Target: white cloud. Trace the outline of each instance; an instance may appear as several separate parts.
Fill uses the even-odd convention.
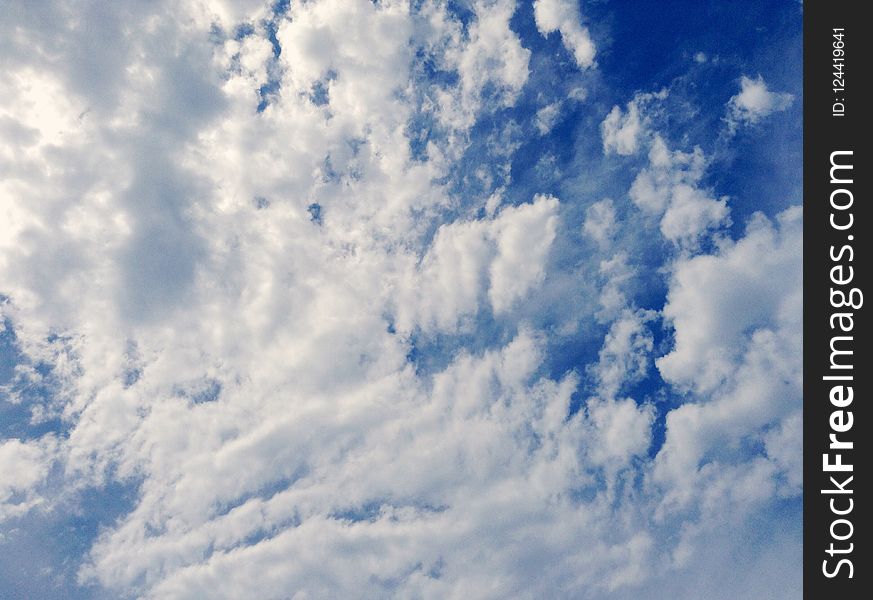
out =
[[[573,55],[575,61],[579,68],[584,69],[594,66],[594,61],[596,50],[587,28],[581,25],[578,1],[574,0],[534,0],[534,14],[537,28],[541,34],[545,36],[556,31],[560,32],[563,44]]]
[[[515,0],[503,0],[489,1],[479,0],[472,5],[476,18],[465,37],[447,27],[442,61],[445,67],[458,73],[461,83],[456,89],[439,91],[436,95],[437,113],[442,123],[453,129],[465,131],[472,126],[477,112],[490,104],[496,108],[514,105],[519,93],[527,81],[529,72],[530,51],[523,47],[520,40],[510,26],[510,21],[516,9]],[[494,86],[491,93],[494,97],[487,100],[482,95],[489,86]]]
[[[786,110],[793,103],[793,94],[770,91],[762,76],[753,79],[743,74],[740,81],[741,91],[731,98],[728,104],[728,114],[726,118],[730,131],[734,131],[739,125],[756,123],[773,113]]]
[[[767,433],[764,437],[767,456],[775,462],[780,472],[785,474],[785,484],[780,493],[788,497],[801,493],[803,480],[803,423],[802,410],[799,406],[794,412],[782,419],[778,426]]]
[[[556,198],[548,196],[537,196],[532,204],[504,210],[495,222],[498,255],[490,268],[491,286],[488,293],[494,312],[499,314],[509,309],[515,301],[525,296],[532,288],[543,280],[545,273],[545,264],[551,246],[556,234],[558,202]]]
[[[624,112],[619,106],[615,105],[601,124],[601,131],[604,154],[614,153],[627,156],[636,154],[640,148],[651,137],[649,113],[660,113],[659,103],[667,98],[669,90],[665,89],[656,93],[637,93],[627,105]]]
[[[600,290],[599,301],[600,309],[598,313],[598,317],[608,322],[618,317],[624,309],[628,307],[629,302],[628,295],[629,282],[636,272],[636,267],[628,263],[628,255],[622,251],[609,258],[601,260],[598,267],[598,273],[604,283]]]
[[[725,199],[716,200],[708,197],[706,193],[698,188],[683,184],[677,184],[671,191],[671,201],[662,218],[660,227],[661,231],[666,238],[673,241],[692,238],[726,220],[728,213]]]
[[[616,213],[612,199],[607,198],[594,203],[586,209],[585,218],[583,225],[583,234],[602,246],[608,242],[613,238],[617,226],[616,219]]]
[[[639,173],[633,183],[629,193],[634,203],[647,213],[660,218],[660,231],[666,239],[680,246],[693,246],[701,236],[726,222],[729,215],[726,198],[715,199],[709,197],[710,193],[698,187],[707,163],[701,150],[696,147],[693,152],[670,151],[661,137],[656,135],[649,152],[650,165]]]
[[[638,382],[646,376],[650,363],[650,358],[653,348],[653,339],[645,324],[656,316],[653,312],[640,310],[634,311],[626,309],[611,325],[599,354],[599,362],[594,366],[593,373],[598,382],[598,390],[603,398],[615,398],[625,385]]]
[[[504,313],[543,281],[549,252],[556,235],[559,201],[553,197],[537,196],[531,204],[503,208],[493,219],[453,223],[440,227],[420,266],[407,276],[400,290],[398,324],[401,330],[409,331],[417,325],[427,330],[453,331],[468,328],[483,302],[487,301],[495,314]]]
[[[664,315],[673,321],[676,331],[676,348],[657,362],[661,372],[672,383],[704,393],[712,391],[736,365],[737,358],[753,331],[770,323],[780,323],[784,328],[795,323],[799,289],[799,257],[796,252],[800,225],[798,211],[793,209],[780,217],[781,228],[777,230],[760,214],[748,224],[746,236],[734,244],[724,247],[718,255],[704,255],[684,260],[676,265]]]
[[[287,71],[289,81],[298,93],[308,93],[314,84],[331,73],[335,76],[329,83],[330,108],[333,112],[355,122],[359,126],[393,122],[392,111],[405,110],[396,94],[406,86],[409,78],[412,24],[402,6],[389,2],[379,9],[366,0],[328,0],[316,3],[292,3],[289,19],[284,20],[277,34],[282,50],[281,59]]]
[[[0,442],[0,472],[4,473],[0,481],[0,523],[12,517],[21,515],[46,501],[35,489],[45,481],[53,462],[57,442],[50,434],[38,440],[24,443],[16,439],[11,439]]]
[[[487,284],[488,267],[495,253],[490,233],[489,223],[481,221],[443,225],[438,231],[431,247],[423,259],[419,270],[411,276],[408,291],[412,298],[405,298],[399,303],[401,330],[411,330],[416,320],[426,329],[435,328],[449,330],[456,329],[476,314]]]
[[[560,102],[556,102],[545,106],[537,111],[534,122],[540,134],[545,135],[550,132],[558,120],[562,106]]]
[[[111,587],[128,590],[141,575],[151,597],[193,597],[203,593],[233,598],[257,576],[263,597],[279,597],[290,588],[346,597],[379,592],[392,579],[408,593],[490,597],[496,584],[482,572],[507,574],[495,587],[501,594],[525,585],[535,593],[576,585],[580,566],[595,589],[639,580],[652,547],[646,535],[625,527],[605,539],[598,524],[610,509],[599,502],[578,506],[555,495],[555,491],[579,484],[581,432],[589,429],[597,435],[585,443],[593,459],[618,467],[645,450],[649,412],[627,401],[593,406],[591,421],[564,419],[576,380],[553,381],[533,376],[542,359],[542,340],[524,331],[503,348],[476,356],[462,354],[434,378],[432,392],[426,393],[408,376],[391,378],[343,404],[322,406],[298,399],[295,413],[276,412],[282,400],[260,410],[279,416],[265,422],[224,405],[204,404],[196,417],[178,401],[154,408],[141,433],[160,443],[150,451],[149,480],[137,509],[99,540],[92,554],[94,565],[84,572]],[[253,492],[281,471],[294,483],[277,491]],[[217,434],[235,421],[246,433],[222,444]],[[514,544],[503,545],[518,536],[540,543],[520,556]],[[579,549],[580,535],[603,550],[591,556]],[[163,454],[184,458],[182,464],[160,461]],[[531,579],[530,574],[545,570],[549,578]],[[187,455],[173,448],[180,443],[190,448]],[[473,556],[485,556],[486,572]],[[372,514],[361,507],[375,502]],[[197,452],[190,445],[200,435]]]
[[[638,108],[636,103],[630,102],[626,113],[622,114],[621,110],[617,105],[613,108],[601,125],[604,153],[614,152],[621,155],[630,155],[636,153],[638,146],[638,138],[641,132],[642,126]]]
[[[591,459],[593,464],[615,468],[626,466],[631,457],[645,455],[651,442],[651,428],[654,418],[654,408],[646,405],[640,406],[631,399],[607,400],[592,399],[588,405],[588,412],[594,425],[595,439],[592,444]]]
[[[231,28],[240,23],[251,22],[267,16],[267,10],[271,3],[269,0],[206,0],[193,4],[191,10],[198,11],[200,18],[218,23],[224,27]]]
[[[668,414],[666,441],[657,458],[654,474],[659,481],[671,483],[666,506],[683,506],[701,490],[701,480],[729,482],[732,475],[720,466],[746,460],[757,465],[759,481],[736,489],[736,502],[746,505],[763,500],[773,494],[775,474],[783,471],[794,486],[800,479],[799,465],[786,457],[786,447],[796,449],[801,388],[801,270],[799,249],[802,229],[799,206],[782,213],[776,226],[760,215],[752,219],[743,238],[722,248],[717,254],[686,259],[677,264],[663,314],[675,328],[675,348],[656,363],[664,379],[702,401],[682,405]],[[740,446],[740,439],[766,442],[770,459],[748,459]],[[711,490],[713,510],[718,510],[718,492]]]

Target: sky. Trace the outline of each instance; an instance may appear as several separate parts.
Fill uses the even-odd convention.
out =
[[[802,5],[797,1],[441,0],[93,0],[8,0],[0,4],[0,597],[5,599],[394,598],[422,599],[559,598],[606,600],[798,598],[801,590],[801,263]]]

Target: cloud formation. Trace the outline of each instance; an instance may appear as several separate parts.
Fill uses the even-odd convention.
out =
[[[596,50],[587,28],[581,24],[579,10],[578,1],[572,0],[534,0],[534,12],[537,28],[543,36],[555,32],[559,32],[563,43],[566,49],[571,52],[578,67],[583,69],[593,67]]]
[[[654,110],[653,106],[667,98],[669,92],[665,89],[657,93],[637,93],[631,101],[627,103],[625,112],[616,104],[601,124],[601,131],[603,142],[603,149],[605,154],[614,153],[625,156],[636,154],[641,145],[650,134],[650,120],[647,113]]]
[[[732,97],[728,103],[728,113],[726,118],[730,131],[735,131],[739,126],[755,124],[775,112],[785,111],[792,103],[794,99],[793,95],[788,93],[770,91],[763,77],[759,75],[754,79],[744,75],[740,79],[740,92]]]
[[[343,0],[300,2],[193,0],[181,2],[47,3],[7,2],[0,23],[0,445],[0,554],[0,586],[24,596],[53,598],[263,598],[652,598],[678,580],[705,592],[698,573],[731,573],[731,542],[775,564],[796,549],[790,526],[778,545],[729,538],[800,498],[800,210],[789,197],[775,214],[748,215],[738,208],[758,202],[753,190],[721,192],[713,147],[665,117],[667,93],[612,86],[576,1],[478,0],[470,3]],[[720,120],[727,102],[746,123],[792,106],[757,80],[732,99],[711,102]],[[784,566],[787,594],[796,571]]]
[[[696,147],[692,152],[670,151],[662,137],[656,136],[649,150],[649,166],[641,170],[633,182],[629,194],[634,203],[645,212],[660,219],[660,232],[668,240],[676,244],[685,246],[694,245],[706,232],[716,228],[728,219],[729,212],[726,198],[712,199],[709,192],[698,186],[706,168],[706,160],[700,148]]]

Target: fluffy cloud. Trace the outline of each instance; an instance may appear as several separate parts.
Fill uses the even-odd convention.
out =
[[[759,214],[749,223],[745,237],[722,248],[717,254],[684,259],[677,264],[664,312],[675,328],[675,348],[656,363],[664,379],[706,402],[687,403],[667,414],[667,438],[654,466],[656,478],[672,481],[675,486],[668,498],[679,503],[687,501],[700,482],[689,480],[699,474],[713,481],[732,476],[715,465],[743,460],[757,466],[747,476],[764,478],[752,487],[738,491],[751,497],[772,494],[773,474],[782,471],[795,486],[800,479],[800,465],[787,456],[798,449],[798,411],[801,395],[801,367],[797,358],[801,353],[801,270],[799,247],[802,232],[799,207],[782,212],[776,226]],[[767,444],[769,460],[748,458],[739,446],[739,440],[756,439]]]
[[[637,382],[645,377],[649,366],[649,358],[653,349],[653,339],[645,324],[654,318],[654,313],[650,311],[635,311],[625,310],[623,314],[611,324],[599,354],[599,360],[593,371],[598,383],[598,390],[603,397],[614,398],[624,386]]]
[[[166,405],[149,421],[177,424],[148,436],[160,435],[161,444],[152,451],[150,484],[143,491],[138,508],[99,540],[92,551],[93,566],[83,572],[111,587],[128,589],[143,578],[151,597],[192,597],[204,593],[232,598],[249,586],[256,572],[264,597],[280,597],[287,589],[303,589],[313,593],[357,597],[401,587],[411,594],[481,597],[530,585],[529,575],[544,568],[551,576],[534,582],[532,593],[574,585],[580,565],[603,586],[634,582],[642,575],[637,564],[652,551],[647,535],[625,528],[610,541],[602,541],[595,523],[610,510],[598,501],[580,506],[554,492],[580,484],[580,459],[619,466],[645,450],[650,413],[630,401],[593,405],[590,418],[564,418],[576,380],[553,381],[534,376],[542,356],[542,341],[524,331],[502,349],[479,356],[461,355],[434,379],[431,392],[421,389],[408,377],[383,384],[369,399],[360,395],[346,406],[323,406],[324,411],[342,410],[342,420],[317,411],[316,406],[247,428],[249,433],[225,444],[206,438],[199,444],[220,444],[211,452],[194,451],[179,466],[155,462],[179,443],[191,444],[191,428],[205,433],[202,420],[178,403]],[[517,549],[484,553],[497,540],[540,539],[545,527],[548,542],[519,556]],[[599,545],[605,552],[585,559],[577,544],[580,535]],[[230,419],[232,410],[212,408],[213,418]],[[266,476],[283,478],[281,487],[266,484]],[[487,555],[485,572],[472,558]],[[508,573],[496,583],[486,572]],[[391,405],[381,400],[395,388]]]
[[[629,264],[627,253],[619,252],[610,258],[601,260],[598,265],[598,274],[602,282],[599,297],[600,310],[597,316],[608,322],[617,318],[629,304],[629,297],[630,280],[636,273],[635,265]]]
[[[589,402],[588,409],[591,420],[594,426],[594,437],[592,441],[591,464],[611,468],[626,466],[632,457],[644,455],[651,444],[651,428],[654,417],[654,409],[650,406],[639,406],[634,400],[628,399],[603,401],[595,399]]]
[[[638,140],[642,127],[639,111],[637,104],[632,102],[628,104],[627,112],[623,114],[618,105],[613,108],[602,124],[603,147],[605,153],[614,152],[621,155],[627,155],[634,154],[638,147]]]
[[[676,348],[658,361],[659,368],[670,382],[702,392],[709,392],[721,384],[726,374],[735,369],[738,356],[752,333],[768,324],[775,324],[787,330],[797,322],[799,301],[800,258],[795,251],[800,235],[799,211],[793,209],[780,216],[780,229],[776,229],[760,214],[748,224],[746,235],[736,243],[722,248],[719,254],[694,257],[677,264],[664,313],[673,322],[676,329]]]
[[[446,68],[458,72],[459,86],[449,90],[439,90],[435,99],[438,109],[438,117],[442,123],[453,129],[466,130],[472,126],[479,110],[490,105],[496,108],[510,106],[514,104],[529,75],[528,66],[531,52],[523,47],[519,38],[511,28],[509,23],[516,9],[515,0],[503,0],[491,1],[479,0],[471,5],[477,18],[465,34],[431,16],[431,22],[440,24],[435,29],[440,34],[441,62]]]
[[[670,151],[661,137],[656,135],[649,152],[649,166],[636,176],[629,193],[634,203],[647,213],[660,218],[660,231],[666,239],[680,246],[694,245],[704,233],[721,225],[728,219],[727,198],[713,199],[706,190],[699,188],[699,182],[703,175],[706,164],[702,151],[697,147],[690,154],[679,151]]]
[[[753,124],[757,123],[772,113],[786,110],[792,103],[794,98],[790,93],[771,92],[762,76],[753,79],[743,74],[740,80],[741,91],[731,98],[728,104],[728,114],[726,118],[730,131],[735,131],[738,126],[745,124]]]
[[[480,303],[487,300],[494,314],[504,313],[544,280],[549,251],[556,235],[559,201],[553,197],[537,196],[531,204],[505,208],[493,219],[450,223],[439,228],[431,246],[419,265],[404,283],[398,308],[400,312],[398,322],[401,329],[407,331],[417,327],[453,331],[466,326],[478,311]]]
[[[45,502],[36,489],[46,479],[53,460],[53,453],[57,446],[56,440],[51,436],[47,436],[35,442],[24,443],[17,439],[11,439],[0,443],[0,467],[4,475],[0,484],[0,522],[24,513]]]
[[[489,298],[495,313],[500,313],[506,310],[518,299],[522,297],[534,286],[544,279],[544,266],[550,248],[556,234],[558,200],[552,197],[539,196],[531,206],[505,210],[496,222],[498,254],[490,269],[491,283]]]
[[[534,0],[534,13],[537,29],[544,36],[556,31],[560,32],[564,46],[571,52],[578,67],[583,69],[593,66],[596,50],[587,28],[581,25],[579,11],[578,2],[574,0]]]
[[[601,133],[603,141],[603,149],[605,154],[615,153],[626,156],[636,154],[645,138],[650,136],[649,129],[650,120],[647,112],[657,110],[652,106],[668,97],[667,89],[657,93],[637,93],[631,101],[627,103],[626,111],[622,111],[619,106],[615,105],[601,124]]]
[[[388,3],[379,11],[367,0],[331,0],[326,2],[293,4],[288,19],[283,21],[276,36],[282,49],[281,59],[287,75],[283,83],[292,89],[283,88],[283,95],[296,91],[306,95],[316,83],[329,77],[325,85],[331,111],[361,126],[392,123],[392,112],[403,108],[397,94],[403,90],[409,79],[412,24],[401,4]]]

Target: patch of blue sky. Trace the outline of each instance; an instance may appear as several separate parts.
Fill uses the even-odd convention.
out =
[[[509,327],[494,318],[490,311],[482,311],[475,320],[469,322],[469,327],[455,333],[424,333],[416,330],[410,337],[407,355],[407,359],[414,367],[416,374],[426,379],[445,370],[462,351],[479,357],[486,351],[500,347],[511,341],[515,328]]]
[[[381,501],[375,501],[366,502],[360,505],[335,511],[329,515],[332,518],[353,523],[362,522],[374,522],[379,518],[383,505]]]
[[[271,17],[264,22],[264,27],[269,41],[272,47],[274,58],[278,58],[281,54],[281,45],[277,37],[279,24],[282,17],[290,7],[290,1],[280,0],[273,5],[273,13]]]
[[[34,440],[48,434],[64,435],[69,431],[69,424],[56,416],[33,421],[33,410],[34,406],[32,402],[24,401],[16,403],[0,400],[0,441],[8,439],[18,439],[22,441]],[[43,393],[39,399],[42,403],[51,400],[51,395]]]
[[[428,54],[423,48],[417,48],[413,68],[413,76],[417,83],[415,102],[416,110],[413,116],[408,122],[406,133],[409,143],[411,155],[414,160],[423,161],[427,160],[427,143],[445,134],[440,129],[433,114],[423,108],[427,100],[427,96],[434,88],[445,89],[458,85],[459,77],[457,71],[441,69],[432,55]]]
[[[64,435],[69,429],[69,425],[52,408],[61,389],[62,381],[54,372],[54,365],[44,361],[33,361],[25,354],[21,352],[12,323],[6,318],[0,337],[0,440],[17,438],[23,441],[35,439],[49,433]],[[34,418],[35,411],[39,414],[39,418]],[[56,337],[48,342],[60,340]]]
[[[268,82],[262,85],[258,90],[259,103],[256,110],[260,113],[264,111],[276,97],[281,87],[281,80],[277,78],[271,78]]]
[[[34,510],[5,522],[0,530],[0,589],[3,598],[38,598],[46,600],[101,600],[115,597],[93,583],[79,583],[78,573],[93,544],[103,530],[114,525],[134,508],[139,498],[139,483],[110,480],[102,487],[90,487],[74,493],[50,509]],[[50,480],[60,475],[55,473]]]
[[[292,0],[275,0],[271,7],[272,12],[275,18],[285,15],[290,8],[292,4]]]
[[[277,0],[272,6],[271,17],[262,23],[273,52],[273,56],[267,67],[268,75],[268,81],[258,89],[259,102],[256,109],[258,113],[263,112],[274,100],[281,90],[281,70],[278,60],[282,51],[281,45],[277,37],[278,30],[280,21],[290,7],[290,0]]]
[[[186,398],[193,404],[200,404],[217,401],[221,395],[222,387],[221,382],[213,378],[204,378],[185,388],[176,388],[176,394]]]
[[[78,570],[103,528],[114,525],[118,519],[132,510],[139,496],[139,483],[111,478],[101,487],[89,487],[60,495],[66,478],[61,463],[54,463],[44,485],[47,496],[55,498],[52,507],[41,507],[5,521],[0,528],[0,589],[4,598],[37,598],[65,600],[108,598],[97,586],[80,584],[77,580]],[[60,383],[52,364],[42,361],[34,362],[20,350],[12,324],[7,319],[0,335],[0,399],[0,441],[16,439],[26,442],[50,434],[64,438],[70,429],[70,423],[51,413],[51,407],[58,398]],[[33,372],[31,377],[16,375],[16,367]],[[34,419],[34,408],[50,415]],[[64,342],[57,335],[46,340],[50,343]]]
[[[233,35],[233,39],[240,41],[256,33],[256,29],[252,23],[244,23],[237,26],[234,30]]]
[[[467,31],[469,27],[475,20],[475,11],[470,7],[471,3],[467,0],[448,0],[447,5],[448,12],[463,25],[464,30]],[[424,2],[418,2],[419,6]]]
[[[801,5],[783,0],[763,0],[724,3],[717,0],[671,2],[659,5],[658,10],[645,9],[633,0],[618,0],[608,3],[589,2],[583,5],[598,45],[598,62],[600,70],[617,89],[632,90],[666,85],[685,71],[697,52],[703,52],[710,58],[731,63],[740,68],[773,63],[773,50],[778,48],[779,62],[795,63],[793,68],[800,68],[803,62],[790,60],[794,44],[800,37]],[[796,86],[799,82],[795,79],[791,83]]]
[[[318,106],[324,106],[329,104],[329,82],[337,76],[331,72],[324,80],[316,81],[312,86],[310,98],[313,103]]]
[[[313,203],[307,206],[307,211],[309,215],[312,222],[317,225],[322,225],[323,222],[322,217],[322,206],[317,203]]]
[[[655,91],[666,87],[696,110],[667,112],[676,121],[673,131],[665,132],[676,140],[698,145],[716,159],[702,182],[731,197],[734,235],[740,231],[749,214],[759,209],[771,216],[800,201],[802,113],[802,6],[798,3],[775,0],[724,3],[715,1],[668,3],[657,11],[641,10],[638,3],[622,0],[606,4],[588,3],[584,6],[592,23],[603,24],[605,35],[597,35],[599,69],[612,88],[626,98],[616,95],[613,103],[624,104],[635,91]],[[727,142],[720,140],[726,104],[739,89],[739,78],[743,75],[762,75],[771,89],[789,92],[796,98],[787,111],[770,116],[766,129],[743,131]],[[702,63],[694,60],[699,52]]]
[[[444,512],[450,507],[446,506],[437,506],[425,503],[399,500],[392,500],[387,499],[374,499],[352,506],[345,507],[332,512],[329,516],[334,519],[355,523],[367,522],[372,523],[378,520],[393,509],[398,508],[413,508],[420,512],[435,514]]]
[[[8,318],[4,318],[2,324],[0,324],[0,390],[11,382],[14,375],[15,367],[22,358],[17,342],[17,338],[14,331],[12,323]]]
[[[219,504],[214,507],[216,515],[225,515],[242,506],[253,499],[269,500],[278,494],[290,488],[297,482],[309,475],[311,471],[309,466],[305,464],[299,464],[294,468],[285,470],[291,474],[285,476],[279,477],[262,485],[257,489],[226,501]]]
[[[511,24],[522,36],[525,47],[532,49],[531,75],[517,111],[530,115],[538,98],[567,98],[566,82],[576,79],[589,95],[583,107],[567,102],[574,114],[560,122],[547,137],[527,141],[529,146],[520,148],[513,165],[513,181],[534,182],[539,178],[526,176],[545,151],[555,155],[560,171],[568,154],[562,150],[572,140],[576,145],[574,157],[581,157],[588,168],[568,170],[591,181],[621,183],[601,192],[615,197],[628,188],[630,182],[592,174],[590,168],[603,160],[597,157],[600,147],[599,124],[613,105],[623,106],[637,92],[670,91],[662,134],[679,149],[689,150],[697,144],[714,160],[703,183],[714,188],[719,195],[730,195],[735,224],[742,224],[753,210],[763,210],[771,216],[798,200],[801,122],[801,57],[800,6],[788,2],[702,3],[672,3],[656,16],[633,3],[620,2],[607,4],[587,3],[583,6],[598,42],[598,72],[581,81],[569,62],[552,59],[564,52],[555,33],[545,40],[539,35],[525,6],[519,8]],[[727,142],[721,139],[726,104],[738,90],[741,75],[763,75],[772,88],[793,93],[795,101],[787,112],[772,115],[765,132],[752,128]],[[701,51],[707,60],[700,64],[693,59]],[[634,169],[619,169],[612,174],[633,173]],[[783,59],[772,61],[776,52]]]

